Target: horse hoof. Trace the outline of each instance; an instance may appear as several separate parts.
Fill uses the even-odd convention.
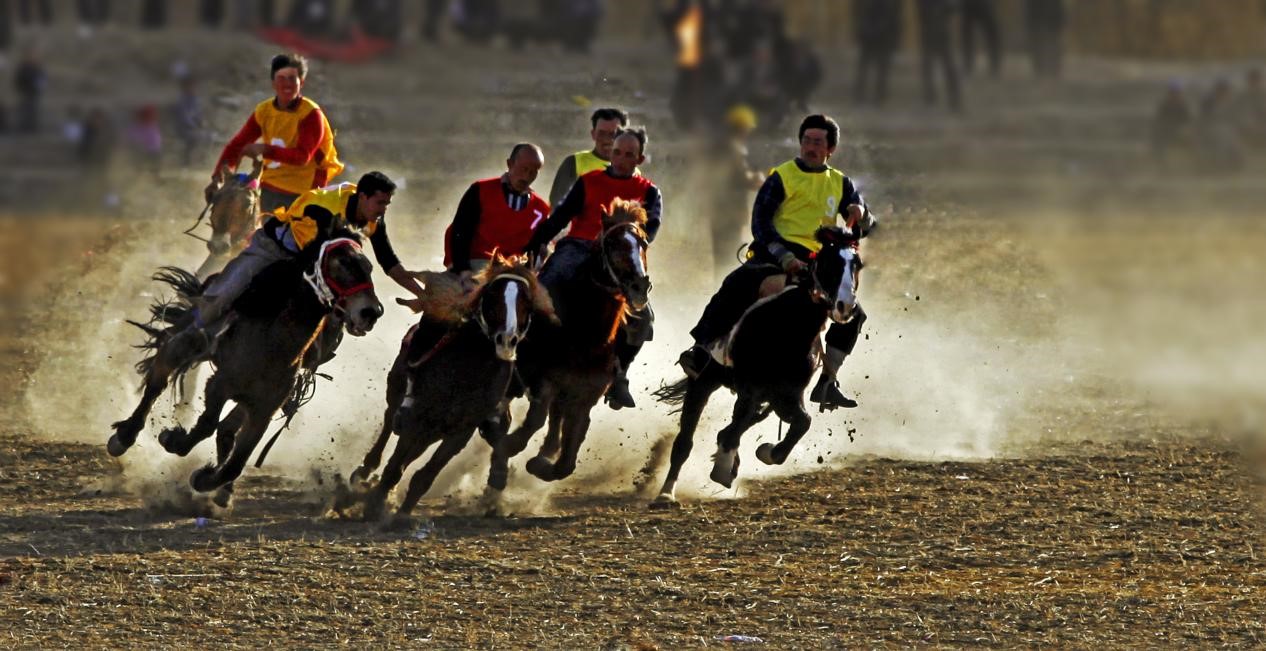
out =
[[[529,473],[545,481],[552,481],[555,479],[554,472],[554,463],[547,458],[538,456],[529,460],[526,465],[526,468]]]
[[[158,434],[158,441],[163,448],[168,452],[180,456],[186,456],[192,450],[185,444],[188,434],[184,428],[178,426],[164,430]]]
[[[757,459],[768,465],[776,465],[781,463],[781,461],[776,460],[773,454],[774,445],[770,443],[763,443],[757,449],[755,455]]]
[[[233,495],[232,488],[232,484],[227,484],[227,485],[220,487],[212,498],[212,502],[221,509],[228,509]]]
[[[380,530],[392,532],[406,531],[414,527],[416,521],[411,515],[397,512],[391,516],[384,519],[380,525]]]
[[[668,493],[661,493],[650,503],[648,508],[652,510],[666,510],[680,507],[680,504],[672,494]]]
[[[739,460],[737,450],[723,451],[719,449],[715,459],[713,468],[710,474],[710,479],[726,488],[731,488],[738,474]]]
[[[107,450],[110,455],[114,457],[118,457],[122,455],[130,448],[132,444],[123,442],[117,433],[109,438],[107,445]]]
[[[367,465],[363,465],[356,469],[349,477],[348,484],[351,486],[368,482],[372,469]]]
[[[190,478],[190,484],[195,491],[202,492],[208,492],[219,487],[216,477],[215,467],[206,466],[194,472]]]

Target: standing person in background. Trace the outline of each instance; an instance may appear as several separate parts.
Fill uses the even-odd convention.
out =
[[[201,0],[199,15],[201,25],[206,28],[213,29],[219,28],[224,18],[225,11],[224,0]]]
[[[289,206],[304,192],[325,186],[343,170],[334,143],[334,132],[320,107],[301,93],[307,70],[307,60],[296,54],[284,54],[273,57],[270,68],[274,97],[259,103],[240,130],[225,147],[212,172],[212,182],[205,191],[208,204],[218,185],[215,179],[223,165],[235,170],[242,157],[263,157],[266,164],[260,180],[261,187],[260,212],[270,212]]]
[[[1029,46],[1035,74],[1040,78],[1059,78],[1062,70],[1062,33],[1065,22],[1065,13],[1063,0],[1026,0],[1025,17],[1029,40]]]
[[[158,122],[158,110],[153,104],[147,104],[137,109],[132,122],[129,126],[126,134],[128,143],[141,168],[146,169],[157,177],[161,167],[162,137]]]
[[[949,108],[956,112],[961,111],[962,107],[957,67],[951,52],[951,34],[950,25],[954,8],[950,0],[918,0],[918,14],[920,33],[920,47],[923,93],[925,103],[930,106],[936,104],[938,100],[934,77],[936,66],[941,68]]]
[[[19,22],[24,25],[32,25],[38,22],[45,26],[51,25],[53,21],[52,4],[51,0],[18,0],[18,10]]]
[[[736,262],[738,249],[749,232],[747,228],[751,206],[752,193],[759,189],[765,180],[765,174],[751,168],[748,158],[748,139],[757,126],[757,114],[747,105],[735,105],[724,116],[723,134],[712,153],[720,153],[720,169],[713,170],[710,180],[712,206],[711,225],[714,271],[723,274],[728,272]]]
[[[161,29],[166,26],[167,14],[167,4],[166,0],[144,0],[141,11],[141,27],[144,29]]]
[[[975,61],[975,35],[978,30],[984,41],[985,50],[989,64],[990,75],[997,79],[1001,74],[1001,52],[997,11],[995,0],[961,0],[960,23],[963,53],[963,71],[969,75],[973,72]]]
[[[903,24],[903,3],[886,0],[855,0],[854,11],[855,36],[860,48],[854,91],[858,100],[863,103],[872,102],[876,105],[883,105],[887,98],[888,76],[892,59],[900,44]]]
[[[47,82],[47,76],[34,48],[26,48],[21,62],[15,70],[14,85],[19,98],[18,115],[18,129],[24,132],[33,133],[39,130],[40,104]]]
[[[192,165],[194,152],[202,143],[205,128],[201,102],[196,92],[196,81],[192,75],[187,74],[180,79],[180,97],[172,108],[176,134],[183,144],[182,155],[182,165],[186,167]]]
[[[628,124],[628,113],[618,108],[599,108],[591,116],[591,135],[594,145],[592,150],[577,152],[564,158],[555,175],[549,195],[550,208],[555,207],[562,201],[577,179],[589,172],[606,168],[610,161],[613,143],[620,130]]]

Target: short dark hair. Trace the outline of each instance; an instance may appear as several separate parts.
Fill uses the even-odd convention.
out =
[[[640,154],[644,155],[649,141],[646,129],[644,126],[621,128],[616,134],[616,138],[625,135],[631,135],[638,140],[640,147]]]
[[[599,108],[591,115],[591,122],[592,128],[596,128],[598,121],[603,120],[617,120],[621,127],[627,126],[629,117],[627,112],[618,108]]]
[[[292,67],[296,68],[301,79],[306,78],[307,66],[307,61],[305,57],[295,53],[274,55],[270,65],[270,79],[274,78],[277,72],[285,68]]]
[[[388,178],[385,174],[379,171],[372,171],[363,175],[357,183],[357,192],[367,197],[371,197],[380,192],[384,192],[388,194],[394,193],[397,187],[395,183]]]
[[[543,153],[540,147],[531,143],[517,143],[512,149],[507,160],[513,162],[520,153],[522,151],[528,149],[534,150],[540,154],[543,159]]]
[[[815,114],[805,117],[799,128],[798,137],[798,141],[803,139],[805,132],[809,129],[824,129],[827,133],[827,142],[829,147],[835,147],[838,143],[840,128],[837,122],[828,116],[821,114]]]

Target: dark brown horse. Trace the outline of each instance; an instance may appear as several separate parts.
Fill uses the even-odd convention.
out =
[[[195,276],[202,281],[223,269],[226,264],[246,246],[252,233],[258,226],[260,197],[259,180],[262,170],[262,159],[257,159],[250,174],[232,174],[227,166],[221,168],[213,179],[218,187],[212,196],[207,208],[213,235],[206,241],[208,256],[195,272]]]
[[[789,425],[786,435],[777,445],[764,443],[756,451],[757,458],[767,464],[781,464],[812,423],[803,405],[803,393],[817,366],[820,353],[819,337],[828,317],[843,324],[856,316],[856,294],[862,262],[855,248],[856,239],[837,228],[821,228],[816,236],[824,245],[811,262],[808,272],[773,294],[757,301],[741,318],[723,350],[728,365],[712,363],[695,379],[684,379],[655,393],[658,398],[670,404],[682,404],[680,428],[673,445],[669,472],[654,505],[663,506],[675,504],[675,487],[680,470],[691,452],[693,435],[710,396],[723,385],[737,393],[731,422],[717,434],[718,448],[710,478],[728,488],[737,476],[739,462],[737,453],[741,435],[772,412]]]
[[[380,478],[367,495],[365,514],[369,519],[379,517],[389,494],[401,478],[405,469],[437,442],[439,446],[422,469],[414,475],[397,513],[408,515],[448,462],[465,447],[477,427],[493,447],[508,428],[510,419],[506,390],[511,380],[517,349],[535,316],[558,323],[547,291],[538,284],[535,273],[519,261],[508,261],[498,256],[477,278],[477,289],[453,301],[445,287],[459,284],[451,274],[433,274],[426,280],[427,298],[422,321],[407,335],[387,381],[387,407],[379,437],[352,478],[353,484],[368,477],[378,467],[384,449],[393,430],[398,436],[396,447]]]
[[[179,426],[162,431],[158,441],[170,452],[186,456],[197,443],[215,434],[225,402],[234,401],[238,406],[217,435],[217,465],[202,468],[191,477],[192,486],[203,493],[226,485],[238,477],[269,421],[290,393],[304,357],[331,315],[338,315],[349,333],[359,336],[369,331],[383,312],[370,278],[371,265],[351,233],[340,233],[292,261],[277,263],[262,272],[234,306],[236,317],[208,352],[181,350],[172,337],[192,320],[191,306],[204,288],[193,276],[179,269],[165,268],[154,277],[178,290],[176,300],[151,307],[154,318],[149,324],[134,323],[150,336],[145,346],[155,351],[136,366],[144,377],[142,400],[128,419],[116,423],[107,450],[116,457],[124,453],[135,441],[156,398],[163,392],[173,375],[179,375],[198,362],[212,361],[217,369],[205,387],[205,409],[190,432]],[[227,505],[227,492],[216,495],[222,506]]]
[[[569,280],[548,288],[562,325],[534,328],[521,346],[518,369],[526,385],[530,404],[523,423],[494,449],[488,487],[494,492],[505,489],[508,460],[523,451],[534,433],[548,422],[547,436],[536,456],[526,465],[529,472],[545,481],[564,479],[574,471],[579,450],[589,429],[591,408],[602,398],[614,377],[616,338],[621,324],[630,311],[645,308],[651,286],[646,259],[645,212],[637,202],[616,200],[603,218],[603,233],[593,244],[592,254]]]

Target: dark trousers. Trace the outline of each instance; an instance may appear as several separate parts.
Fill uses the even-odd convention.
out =
[[[995,8],[991,0],[965,0],[961,6],[960,22],[963,53],[963,68],[965,73],[970,74],[974,68],[976,49],[975,35],[978,31],[983,38],[986,55],[989,62],[990,75],[996,77],[1000,74],[1001,58],[998,23]]]
[[[882,105],[886,100],[888,81],[888,76],[893,53],[891,49],[863,45],[860,52],[856,74],[855,94],[860,102],[873,102],[877,105]],[[873,94],[871,93],[872,85],[872,73],[873,75]]]

